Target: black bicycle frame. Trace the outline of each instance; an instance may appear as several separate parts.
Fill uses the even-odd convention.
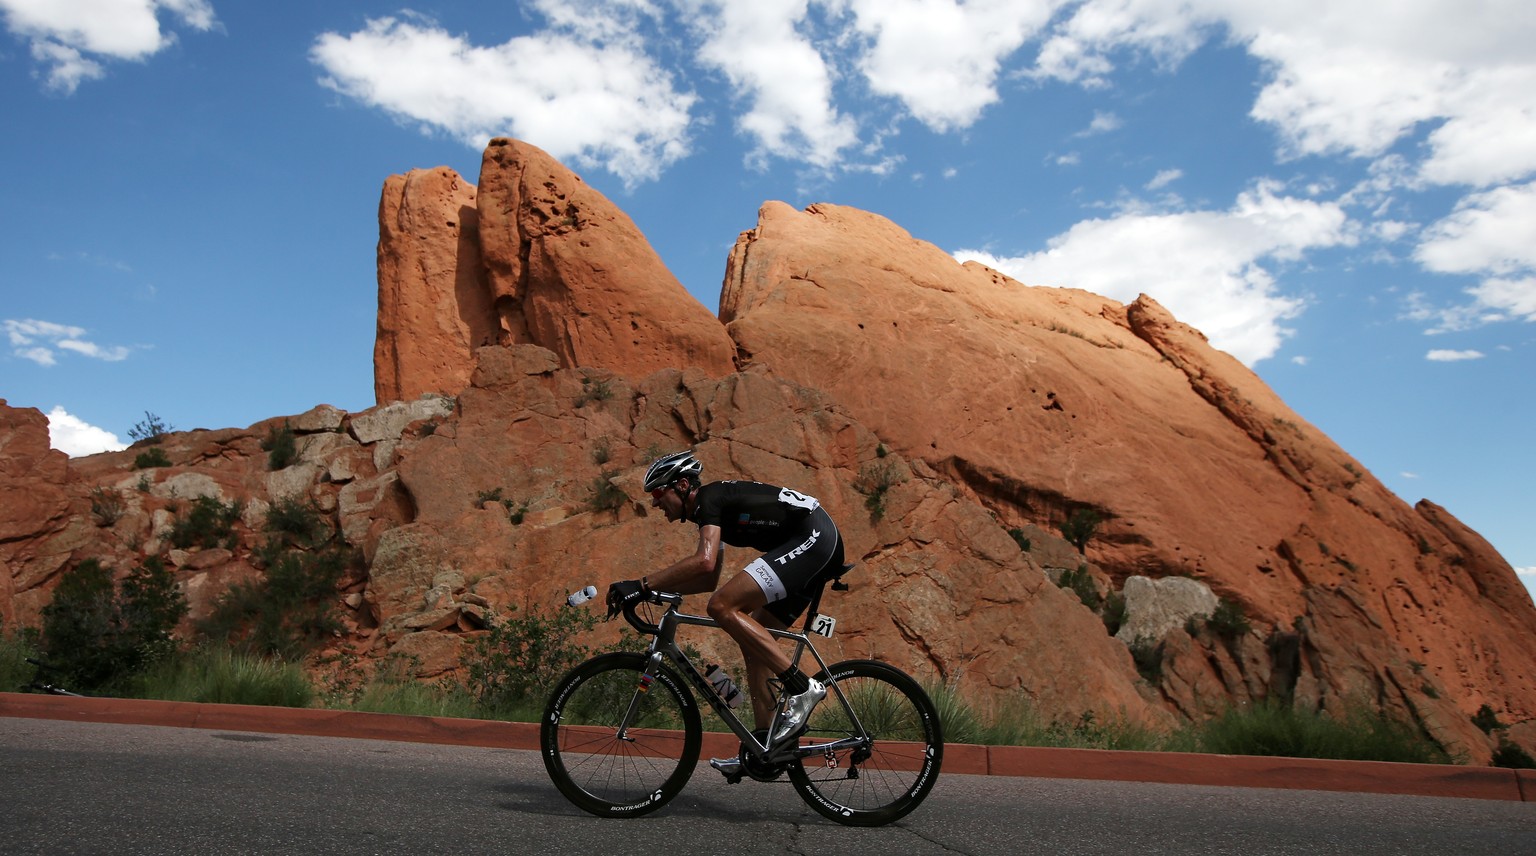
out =
[[[658,624],[645,623],[633,614],[634,607],[625,610],[627,619],[636,629],[654,637],[647,651],[647,661],[641,687],[632,699],[619,728],[618,737],[623,740],[638,703],[639,694],[647,689],[663,656],[674,665],[756,758],[764,761],[785,760],[848,748],[862,748],[870,744],[866,732],[835,680],[829,681],[828,686],[837,696],[858,735],[827,743],[804,747],[796,746],[771,758],[769,745],[761,741],[746,727],[677,645],[676,634],[679,626],[695,626],[719,629],[719,623],[709,617],[677,612],[683,596],[656,591],[652,596],[654,601],[668,605]],[[796,647],[791,662],[797,664],[804,652],[809,651],[821,670],[830,674],[829,668],[806,634],[764,627],[775,638],[793,641]],[[769,729],[770,735],[780,713],[776,712]]]

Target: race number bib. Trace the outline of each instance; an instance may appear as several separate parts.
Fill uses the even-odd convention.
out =
[[[814,511],[819,507],[819,502],[816,498],[808,496],[787,488],[781,488],[777,498],[780,502],[803,510],[807,513]]]

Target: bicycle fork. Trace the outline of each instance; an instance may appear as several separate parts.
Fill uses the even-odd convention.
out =
[[[642,698],[650,689],[663,658],[661,650],[652,650],[648,656],[646,665],[641,674],[639,683],[631,697],[627,708],[619,724],[616,737],[619,741],[633,742],[633,738],[628,737],[627,732],[637,712]]]

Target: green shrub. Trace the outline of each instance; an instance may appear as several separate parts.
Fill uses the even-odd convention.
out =
[[[1251,632],[1251,624],[1238,604],[1221,599],[1210,618],[1206,621],[1206,626],[1222,639],[1235,640]]]
[[[481,507],[488,502],[498,502],[507,510],[510,522],[517,525],[522,523],[529,507],[527,502],[519,503],[515,500],[503,497],[503,489],[499,487],[491,490],[478,492],[475,503],[476,507]],[[623,505],[621,500],[615,507]],[[598,489],[594,484],[594,492]]]
[[[1086,545],[1096,532],[1103,519],[1097,511],[1089,508],[1078,508],[1060,525],[1060,530],[1064,538],[1076,548],[1080,554],[1085,554]]]
[[[275,536],[267,543],[278,548],[287,547],[310,549],[321,547],[330,541],[334,533],[323,514],[312,500],[295,497],[282,497],[272,503],[266,515],[265,530]]]
[[[853,483],[854,489],[865,496],[865,505],[871,516],[872,521],[878,522],[884,517],[886,495],[892,487],[900,483],[900,472],[894,461],[882,460],[878,462],[865,465]]]
[[[1128,646],[1134,664],[1139,674],[1149,683],[1156,685],[1161,682],[1164,659],[1164,646],[1160,641],[1143,636],[1135,639]]]
[[[295,661],[342,628],[335,614],[336,586],[352,557],[350,550],[332,549],[315,553],[287,550],[271,553],[265,577],[234,584],[218,598],[210,615],[198,624],[198,630],[214,644],[229,646],[238,653]]]
[[[1111,591],[1104,600],[1103,608],[1100,615],[1109,635],[1115,635],[1124,623],[1126,615],[1126,601],[1124,595],[1119,592]]]
[[[628,501],[628,497],[622,489],[612,481],[616,474],[612,471],[604,470],[592,482],[589,487],[589,504],[593,511],[608,511],[620,508]]]
[[[1200,744],[1204,751],[1222,754],[1232,754],[1424,763],[1448,763],[1449,759],[1437,745],[1415,728],[1362,705],[1356,705],[1336,714],[1302,711],[1286,705],[1263,703],[1232,709],[1199,728]]]
[[[1077,569],[1071,570],[1063,569],[1058,580],[1058,585],[1075,593],[1082,604],[1093,610],[1098,610],[1103,600],[1086,565],[1079,565]]]
[[[35,670],[33,666],[26,662],[27,658],[39,656],[34,640],[36,633],[12,632],[0,623],[0,692],[12,692],[19,691],[32,681]]]
[[[281,428],[274,426],[269,429],[268,436],[261,442],[261,448],[268,453],[268,469],[272,471],[284,469],[296,462],[298,457],[295,433],[286,421]]]
[[[186,516],[180,516],[172,523],[169,538],[172,545],[181,549],[196,547],[209,548],[218,547],[233,548],[238,540],[233,532],[233,525],[241,517],[241,505],[237,500],[226,504],[211,496],[200,496],[193,500]]]
[[[483,709],[493,715],[509,718],[531,710],[536,717],[552,687],[565,673],[592,655],[593,651],[577,641],[577,637],[595,627],[596,617],[591,610],[559,609],[547,611],[530,607],[520,613],[514,608],[506,618],[490,623],[489,632],[475,640],[470,654],[465,658],[468,689]]]
[[[126,505],[121,494],[113,488],[99,486],[90,490],[91,513],[98,526],[109,527],[118,522],[126,510]]]
[[[1536,769],[1536,760],[1520,746],[1506,740],[1501,740],[1498,746],[1492,755],[1490,763],[1495,767],[1518,769]]]
[[[186,601],[159,559],[151,558],[128,574],[119,590],[113,583],[111,571],[95,559],[86,559],[62,576],[49,604],[42,609],[41,649],[45,659],[60,671],[63,684],[82,691],[94,691],[116,685],[173,649],[170,633],[187,611]]]
[[[166,659],[146,671],[134,683],[136,694],[146,698],[176,701],[296,707],[309,707],[317,694],[301,666],[216,647],[203,647],[186,654]]]
[[[1484,733],[1492,735],[1493,731],[1508,728],[1505,724],[1500,721],[1496,713],[1489,704],[1484,703],[1470,721]]]
[[[1008,530],[1009,535],[1019,546],[1022,551],[1027,552],[1031,551],[1032,547],[1032,543],[1031,538],[1025,536],[1023,528],[1013,528]]]
[[[590,403],[608,401],[613,395],[610,379],[605,378],[582,377],[583,392],[575,399],[575,407],[580,408]]]
[[[167,454],[162,448],[155,446],[137,455],[134,461],[134,469],[146,469],[160,467],[170,467],[172,463]]]
[[[160,442],[163,436],[175,430],[173,426],[167,424],[159,416],[145,410],[145,419],[137,423],[127,431],[128,435],[134,442],[147,441],[154,444]]]

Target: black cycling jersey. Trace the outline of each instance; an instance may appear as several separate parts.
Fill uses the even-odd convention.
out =
[[[704,485],[698,490],[690,520],[700,526],[715,525],[722,529],[721,541],[729,545],[768,551],[802,530],[809,514],[819,506],[818,500],[789,489],[755,482],[727,480]]]
[[[767,597],[767,610],[787,626],[806,609],[829,564],[840,568],[843,561],[843,545],[837,528],[817,499],[783,487],[743,481],[721,481],[701,486],[695,496],[695,505],[688,519],[700,526],[720,526],[722,543],[761,551],[764,555],[745,566],[742,571],[752,577]]]

